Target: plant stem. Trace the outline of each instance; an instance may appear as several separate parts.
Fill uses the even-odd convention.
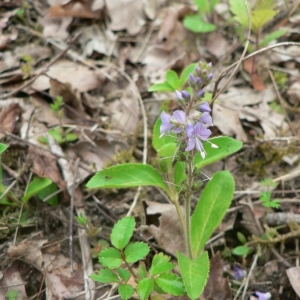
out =
[[[191,197],[192,193],[193,177],[193,171],[192,160],[188,160],[188,168],[187,181],[188,189],[186,193],[185,202],[185,226],[186,242],[188,250],[189,256],[192,260],[193,257],[191,241]]]

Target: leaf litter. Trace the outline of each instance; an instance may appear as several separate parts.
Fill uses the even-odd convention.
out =
[[[136,91],[142,96],[150,126],[159,114],[158,100],[169,100],[173,95],[146,92],[152,83],[164,82],[166,71],[172,69],[179,73],[189,64],[199,60],[212,61],[217,75],[225,66],[237,61],[241,54],[239,37],[228,22],[231,17],[227,3],[218,3],[212,17],[219,30],[206,34],[193,34],[182,25],[184,16],[196,11],[193,5],[162,1],[51,0],[47,1],[28,1],[25,6],[19,1],[6,1],[0,4],[0,96],[0,140],[11,147],[3,156],[3,167],[13,174],[17,184],[12,190],[21,200],[32,175],[51,179],[59,188],[60,205],[64,207],[75,206],[75,212],[90,217],[94,223],[103,229],[97,238],[109,238],[112,222],[128,212],[136,190],[120,191],[85,191],[84,184],[91,175],[109,165],[127,162],[141,162],[145,151],[142,109]],[[273,51],[244,61],[238,73],[214,105],[214,135],[230,135],[245,142],[243,149],[222,164],[207,167],[206,172],[210,174],[226,165],[236,176],[237,192],[233,206],[234,218],[222,224],[211,242],[211,275],[202,299],[232,299],[244,282],[235,280],[232,275],[233,263],[239,263],[245,271],[248,284],[244,290],[248,298],[258,299],[259,293],[272,293],[272,300],[298,296],[299,272],[294,254],[297,249],[297,227],[288,226],[292,216],[298,215],[299,171],[299,46],[284,45]],[[59,212],[52,221],[38,222],[36,230],[21,227],[17,231],[9,229],[0,241],[5,258],[1,265],[3,274],[0,285],[8,287],[18,285],[17,292],[24,298],[31,296],[30,289],[37,281],[50,299],[58,299],[85,291],[89,300],[108,291],[106,287],[95,291],[88,276],[97,265],[90,255],[90,245],[84,230],[69,216],[64,223]],[[155,189],[144,189],[142,196],[148,208],[134,209],[135,218],[141,222],[140,230],[152,245],[175,257],[178,249],[184,250],[184,238],[173,208]],[[247,278],[255,256],[237,257],[227,251],[241,244],[236,235],[241,232],[251,242],[253,236],[261,237],[276,225],[283,226],[276,231],[277,240],[283,239],[284,249],[278,244],[263,248],[253,274]],[[267,212],[258,200],[261,192],[259,182],[267,176],[281,183],[271,191],[283,200],[281,209]],[[291,9],[296,1],[286,7],[278,0],[278,8],[285,13],[283,23],[287,33],[276,42],[298,40],[299,11]],[[22,209],[38,218],[47,210],[55,214],[54,208],[35,197]],[[62,115],[50,109],[59,96],[63,96]],[[47,253],[44,248],[48,243],[58,245],[54,253]],[[49,135],[60,127],[61,140]],[[80,240],[73,239],[74,254],[70,249],[69,241],[77,233]],[[17,240],[7,248],[3,248],[13,235]],[[0,289],[0,297],[4,298],[11,289]],[[61,234],[69,222],[73,230]],[[77,138],[71,141],[63,139],[73,133]],[[129,75],[134,82],[129,84],[122,72]],[[273,23],[281,29],[281,20],[275,18]],[[0,224],[5,214],[10,214],[9,208],[0,215]],[[269,71],[274,73],[276,87],[270,78]],[[270,28],[264,27],[263,35],[271,32]],[[153,159],[153,153],[150,148],[148,161]],[[48,143],[41,143],[41,138],[48,139]],[[35,232],[42,232],[35,237],[30,236]],[[296,237],[285,239],[289,233]]]

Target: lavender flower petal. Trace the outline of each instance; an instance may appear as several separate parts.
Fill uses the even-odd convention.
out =
[[[211,126],[213,126],[212,119],[212,118],[208,112],[204,112],[200,118],[200,121],[207,124]]]
[[[200,105],[200,110],[203,112],[211,112],[211,109],[208,103],[209,102],[205,102]]]
[[[260,300],[267,300],[271,298],[271,294],[270,292],[264,293],[257,291],[255,292],[259,299]]]

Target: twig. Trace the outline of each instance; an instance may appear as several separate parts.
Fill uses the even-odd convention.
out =
[[[258,254],[256,253],[250,269],[250,270],[246,279],[243,292],[242,297],[242,298],[240,299],[245,300],[246,295],[250,279],[254,270],[254,269],[256,266],[258,258]]]
[[[227,81],[223,87],[217,94],[216,90],[217,91],[218,84],[227,73],[223,75],[223,77],[221,77],[224,71],[219,75],[219,77],[216,82],[215,85],[212,97],[211,107],[213,108],[214,101],[218,98],[217,97],[225,91],[228,85],[231,81],[233,77],[236,73],[240,65],[245,57],[248,48],[250,37],[251,39],[251,20],[250,11],[246,0],[244,0],[245,5],[247,10],[247,15],[249,24],[248,29],[247,38],[245,46],[242,54],[239,60],[235,63],[235,67],[232,73]]]
[[[287,113],[285,108],[284,101],[278,89],[277,83],[276,82],[272,71],[270,70],[268,70],[270,76],[274,87],[278,98],[280,102],[282,108],[285,116],[289,125],[290,129],[295,137],[297,134],[293,128],[291,122],[291,121]]]
[[[64,50],[53,58],[43,69],[26,82],[20,87],[16,88],[15,90],[10,93],[5,95],[4,98],[5,99],[11,97],[21,91],[25,88],[32,84],[37,78],[45,73],[49,67],[55,64],[61,57],[67,53],[71,46],[74,41],[78,38],[81,33],[77,33],[74,37],[70,42],[68,46],[66,46]]]
[[[300,48],[300,43],[298,42],[281,42],[283,43],[278,43],[274,45],[269,46],[256,51],[252,53],[247,56],[243,57],[243,58],[241,61],[242,62],[247,60],[255,56],[263,53],[278,47],[285,46],[299,46]],[[213,102],[218,97],[220,93],[219,93],[216,95],[217,88],[222,79],[224,78],[229,71],[241,63],[240,62],[240,60],[239,60],[223,70],[216,81],[213,93]],[[224,91],[222,88],[222,92]]]

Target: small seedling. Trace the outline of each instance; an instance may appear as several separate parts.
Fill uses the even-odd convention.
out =
[[[261,192],[261,196],[259,200],[261,201],[264,207],[269,208],[273,208],[277,209],[280,208],[281,202],[281,200],[279,199],[273,199],[272,201],[272,193],[270,190],[271,187],[276,187],[277,185],[277,183],[272,181],[272,179],[268,178],[261,182],[261,183],[263,186],[267,188],[267,190]]]

